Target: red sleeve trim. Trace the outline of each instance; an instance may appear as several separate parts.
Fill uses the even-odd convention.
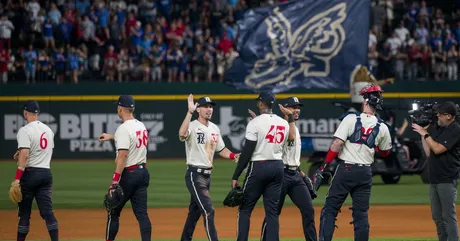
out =
[[[375,150],[383,157],[387,157],[389,155],[390,151],[391,150],[386,150],[384,151],[380,150],[376,145]]]

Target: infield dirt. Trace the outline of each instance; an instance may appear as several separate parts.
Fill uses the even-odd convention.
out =
[[[401,238],[408,237],[420,237],[427,238],[436,237],[436,231],[431,216],[430,206],[424,205],[418,206],[372,206],[369,212],[371,229],[370,233],[371,237],[384,237],[388,238],[395,237]],[[105,233],[107,214],[105,210],[87,209],[63,210],[55,210],[55,215],[59,222],[60,239],[105,239]],[[152,238],[170,238],[179,240],[188,210],[187,208],[156,208],[148,210],[152,225]],[[280,220],[280,238],[299,238],[303,237],[300,214],[295,206],[284,207]],[[236,238],[236,208],[224,208],[218,207],[215,219],[219,238]],[[120,218],[120,228],[116,239],[140,239],[138,224],[131,209],[124,209]],[[17,224],[17,212],[12,210],[0,210],[0,240],[16,240]],[[353,226],[349,224],[352,220],[350,208],[344,206],[339,214],[337,223],[338,227],[335,232],[334,237],[341,238],[353,237]],[[38,210],[33,210],[30,231],[26,239],[31,240],[35,239],[48,240],[49,236],[44,222],[40,216]],[[263,208],[259,207],[252,212],[250,238],[259,238],[264,214]],[[200,218],[193,238],[206,238],[202,218]],[[319,219],[320,207],[315,207],[315,214],[316,226],[319,227]]]

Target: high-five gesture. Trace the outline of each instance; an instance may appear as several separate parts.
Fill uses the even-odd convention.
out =
[[[280,104],[279,103],[279,107],[282,113],[287,116],[290,114],[293,114],[292,111],[284,107]]]
[[[190,113],[192,113],[196,110],[198,103],[194,103],[193,95],[191,93],[188,97],[188,109]]]

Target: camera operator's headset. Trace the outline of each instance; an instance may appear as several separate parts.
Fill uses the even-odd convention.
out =
[[[384,92],[379,85],[375,84],[369,84],[362,89],[359,94],[363,96],[364,100],[368,102],[369,105],[378,110],[383,110],[383,99],[381,93],[383,93]]]

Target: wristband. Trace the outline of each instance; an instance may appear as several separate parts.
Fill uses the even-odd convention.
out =
[[[229,158],[231,159],[235,159],[236,154],[234,153],[230,153]]]
[[[16,171],[15,178],[15,180],[20,180],[24,172],[25,171],[18,168]]]
[[[288,123],[296,122],[294,120],[293,114],[289,114],[288,117]]]
[[[112,181],[116,182],[120,182],[119,181],[121,177],[121,174],[120,174],[116,172],[114,172],[113,176]]]
[[[429,136],[430,138],[430,134],[425,134],[423,138],[424,138],[425,141]]]
[[[327,163],[331,163],[336,156],[338,155],[338,152],[335,152],[330,149],[329,150],[326,156],[325,161]]]

